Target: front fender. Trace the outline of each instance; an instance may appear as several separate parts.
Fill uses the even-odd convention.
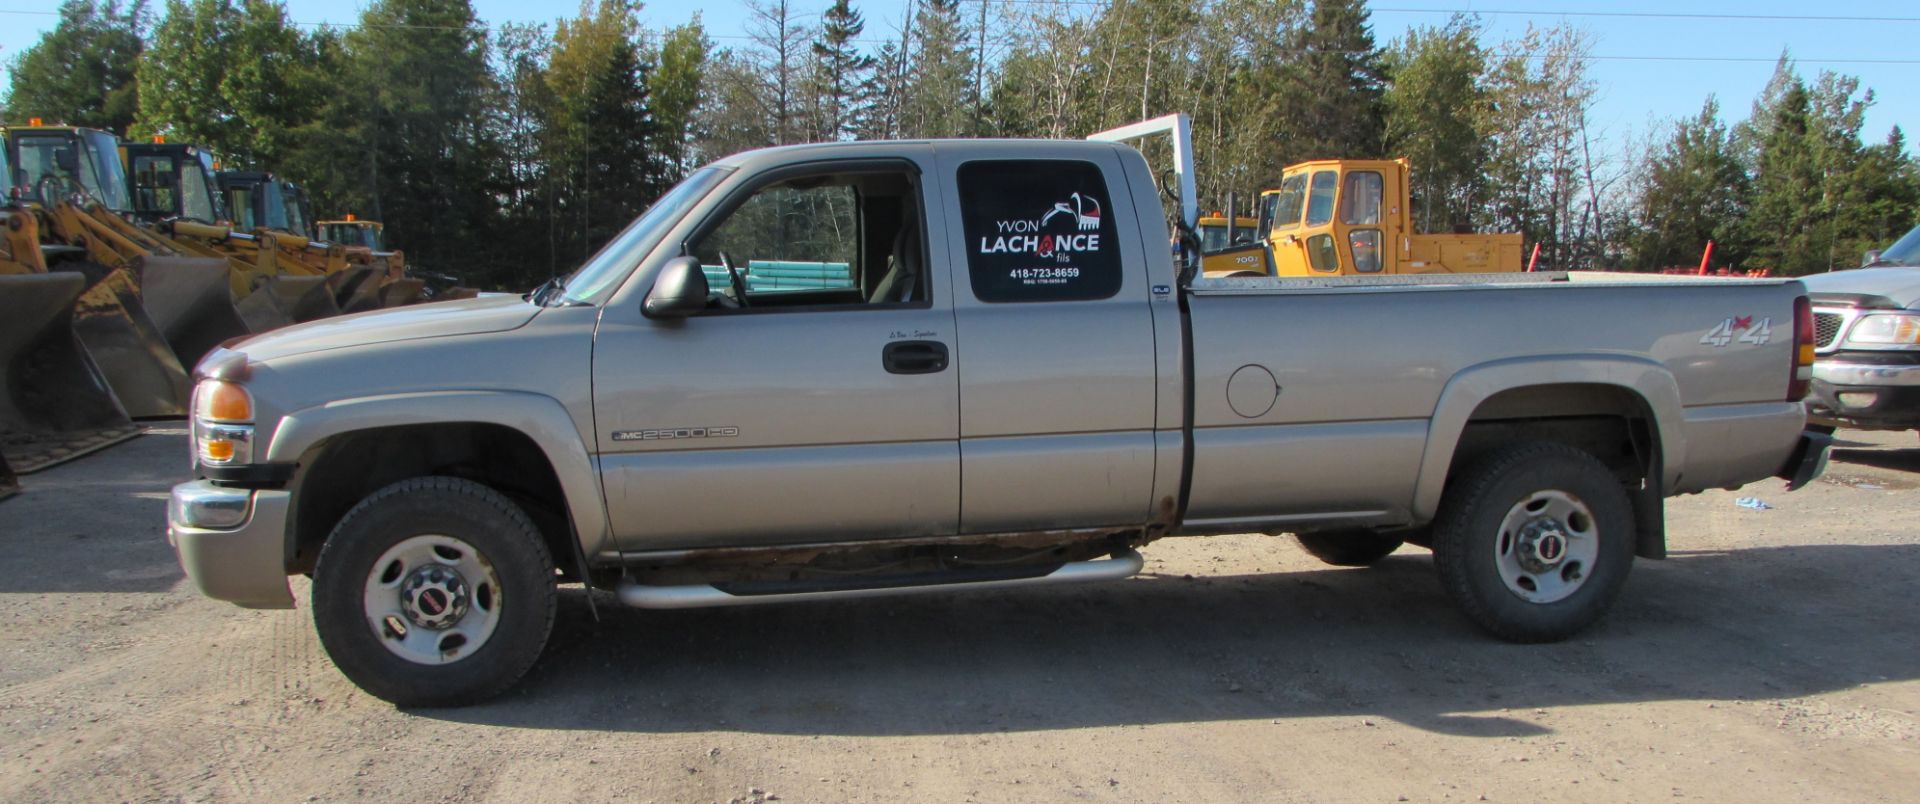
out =
[[[1481,404],[1501,392],[1528,387],[1574,384],[1605,385],[1622,388],[1640,397],[1653,418],[1653,430],[1659,437],[1662,489],[1672,488],[1677,481],[1679,468],[1685,465],[1684,412],[1676,380],[1666,367],[1650,359],[1613,355],[1572,355],[1514,358],[1481,363],[1458,372],[1443,389],[1430,422],[1428,437],[1411,508],[1416,521],[1428,522],[1437,511],[1456,448],[1471,417]]]
[[[292,464],[313,447],[327,439],[350,432],[385,427],[473,422],[505,426],[527,435],[542,450],[554,470],[566,499],[565,503],[586,555],[592,555],[610,544],[605,506],[594,462],[565,406],[550,396],[516,391],[443,391],[384,395],[332,401],[286,414],[270,439],[266,461]]]

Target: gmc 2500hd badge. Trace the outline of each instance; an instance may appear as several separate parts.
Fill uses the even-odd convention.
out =
[[[694,439],[701,438],[725,438],[738,437],[739,427],[719,427],[668,428],[615,431],[611,434],[612,440],[617,441]]]
[[[1753,316],[1727,318],[1705,334],[1700,340],[1700,344],[1718,347],[1724,347],[1735,341],[1755,345],[1763,345],[1769,342],[1771,337],[1771,318],[1762,318],[1756,324]],[[1736,332],[1742,333],[1736,336]]]

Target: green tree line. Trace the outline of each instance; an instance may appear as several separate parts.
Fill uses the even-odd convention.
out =
[[[1283,166],[1306,159],[1408,157],[1414,165],[1414,224],[1425,231],[1520,231],[1549,267],[1648,270],[1694,264],[1710,239],[1719,265],[1799,274],[1855,264],[1863,250],[1885,245],[1920,219],[1920,172],[1897,127],[1883,137],[1861,130],[1874,94],[1852,77],[1826,72],[1807,79],[1786,56],[1744,121],[1726,121],[1716,100],[1625,148],[1592,129],[1591,37],[1566,24],[1496,41],[1469,15],[1378,43],[1361,0],[913,0],[897,30],[872,30],[851,0],[750,0],[747,36],[719,47],[698,18],[662,31],[644,28],[632,0],[587,0],[575,16],[549,24],[487,26],[466,0],[373,0],[353,27],[298,27],[275,0],[167,0],[162,8],[113,0],[65,0],[57,26],[15,59],[5,118],[38,117],[207,145],[229,165],[267,168],[308,187],[320,212],[378,219],[415,264],[482,284],[515,288],[573,268],[690,168],[740,150],[789,143],[901,137],[1071,137],[1178,110],[1193,115],[1202,199],[1208,207],[1276,185]]]

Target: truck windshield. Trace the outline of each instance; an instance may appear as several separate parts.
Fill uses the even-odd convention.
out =
[[[1297,174],[1283,179],[1274,210],[1272,228],[1276,230],[1284,230],[1299,227],[1304,206],[1307,176],[1303,174]]]
[[[1877,264],[1912,266],[1920,266],[1920,227],[1916,227],[1903,236],[1883,252],[1876,261]]]
[[[641,258],[654,249],[670,227],[699,201],[729,172],[732,168],[707,167],[696,171],[661,197],[625,229],[611,240],[565,280],[561,301],[576,303],[593,303],[609,292],[631,271]]]

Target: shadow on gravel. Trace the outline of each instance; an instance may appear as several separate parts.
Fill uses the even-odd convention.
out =
[[[1680,553],[1665,563],[1641,562],[1611,617],[1581,637],[1556,645],[1518,646],[1486,638],[1456,614],[1433,580],[1428,556],[1410,549],[1371,569],[1192,578],[1152,576],[1103,586],[677,612],[640,612],[601,605],[602,624],[592,623],[583,593],[568,594],[548,654],[520,687],[495,702],[466,709],[417,712],[438,719],[513,727],[651,732],[728,731],[775,734],[947,735],[1196,721],[1267,720],[1325,716],[1388,718],[1436,733],[1486,738],[1552,733],[1551,719],[1534,708],[1663,700],[1777,699],[1920,676],[1920,643],[1902,636],[1920,631],[1920,608],[1888,602],[1887,590],[1904,588],[1920,571],[1920,545],[1804,547]]]
[[[1920,448],[1904,449],[1871,449],[1835,448],[1830,454],[1831,460],[1838,463],[1854,464],[1898,471],[1920,474]]]
[[[184,577],[165,538],[167,496],[171,485],[189,479],[186,439],[176,423],[162,423],[163,429],[53,468],[21,477],[22,492],[0,504],[0,593],[133,592],[166,592]]]

